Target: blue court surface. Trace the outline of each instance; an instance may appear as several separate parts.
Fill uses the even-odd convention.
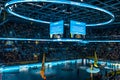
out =
[[[53,62],[52,64],[56,63],[56,65],[51,65],[51,63],[50,62],[46,64],[46,67],[45,74],[47,78],[47,80],[89,80],[93,77],[91,77],[91,73],[87,72],[87,71],[90,67],[90,63],[91,63],[94,61],[92,60],[83,59],[86,61],[82,63],[80,58],[79,60],[78,60],[72,60],[68,61],[70,60],[61,63],[59,62]],[[38,64],[35,65],[30,67],[30,64],[29,67],[24,65],[20,66],[19,67],[19,68],[16,66],[3,67],[4,70],[6,70],[1,73],[2,80],[43,80],[40,75],[40,69],[41,69],[38,65]],[[110,71],[119,69],[120,67],[117,63],[110,63],[106,61],[107,62],[100,61],[98,62],[100,67],[95,69],[97,69],[101,70],[97,73],[94,73],[92,74],[94,78],[94,80],[98,78],[95,78],[99,76],[104,77],[106,73],[106,72],[110,72]],[[102,78],[98,80],[103,80]],[[114,65],[117,64],[118,66]],[[106,65],[104,64],[107,63]]]

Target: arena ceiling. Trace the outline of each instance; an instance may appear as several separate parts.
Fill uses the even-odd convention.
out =
[[[13,10],[14,10],[18,13],[25,16],[37,19],[48,21],[52,22],[60,20],[64,20],[68,23],[70,20],[74,20],[88,23],[98,23],[106,21],[110,19],[110,16],[105,13],[98,11],[97,11],[93,9],[85,8],[80,7],[82,8],[80,8],[76,6],[66,5],[60,4],[48,3],[42,2],[40,3],[23,3],[25,4],[21,3],[16,5],[13,5]],[[71,0],[73,1],[85,3],[97,6],[104,9],[109,11],[113,13],[115,16],[115,20],[110,24],[119,24],[120,22],[120,0]],[[0,0],[0,6],[5,9],[4,7],[5,3],[9,2],[7,1],[9,0]],[[8,17],[6,18],[11,19],[13,19],[13,17],[14,16],[8,13]],[[17,18],[15,17],[14,17],[15,20]]]
[[[98,12],[100,11],[96,12],[95,10],[82,8],[74,7],[69,5],[65,5],[57,4],[58,5],[51,3],[24,3],[26,4],[22,4],[14,5],[14,7],[18,7],[13,10],[15,10],[20,14],[27,16],[29,16],[33,18],[38,18],[38,17],[43,20],[53,21],[57,21],[58,20],[63,19],[67,22],[69,22],[70,19],[72,19],[80,21],[84,21],[88,23],[94,23],[103,22],[109,19],[110,17],[104,13]],[[120,0],[83,0],[83,3],[85,3],[97,6],[104,9],[109,11],[113,13],[115,16],[115,20],[110,24],[120,24]],[[83,46],[87,45],[88,46],[87,44],[83,44],[79,43],[75,44],[76,43],[48,43],[42,42],[38,44],[43,44],[43,48],[47,46],[45,45],[49,45],[47,47],[53,46],[53,48],[60,47],[60,48],[66,46],[65,48],[68,47],[70,46],[68,45],[77,46]],[[12,20],[18,20],[15,22],[24,21],[22,22],[27,21],[22,19],[21,19],[14,16],[8,13],[7,12],[6,17],[7,19]],[[3,11],[2,17],[3,16],[4,16],[5,9],[4,5],[11,0],[0,0],[0,6]],[[1,31],[0,37],[1,36],[6,33],[1,26],[0,30],[2,31],[3,30],[3,34]],[[48,31],[49,30],[45,30],[41,29],[41,31],[45,31],[44,32],[49,34]],[[43,34],[41,35],[46,37],[44,38],[49,37],[49,35]],[[5,41],[0,41],[0,43],[4,45]],[[6,36],[5,34],[5,37],[8,37],[9,33],[9,30]],[[80,0],[79,0],[74,0],[72,1],[81,2]],[[8,25],[7,29],[10,30],[10,28]],[[24,37],[24,35],[20,35],[20,37]],[[66,33],[66,37],[68,37],[69,37],[69,33],[68,36]],[[25,29],[29,28],[30,27],[26,27]],[[20,44],[23,42],[21,41],[19,44]],[[97,43],[92,43],[92,44],[96,44]],[[32,41],[31,44],[32,45],[33,45]],[[87,48],[82,47],[85,49]],[[99,20],[96,19],[100,18],[99,19]],[[33,30],[33,31],[37,32],[34,30]],[[14,36],[9,36],[12,37]],[[42,26],[41,24],[40,26]],[[46,29],[48,29],[47,27]],[[27,31],[26,29],[25,31]],[[16,43],[18,43],[17,41]],[[26,41],[25,43],[27,43]],[[91,43],[90,46],[91,47]],[[64,48],[62,49],[64,50]],[[33,14],[35,15],[32,15]],[[104,46],[104,43],[103,44]],[[52,51],[52,48],[51,49]]]

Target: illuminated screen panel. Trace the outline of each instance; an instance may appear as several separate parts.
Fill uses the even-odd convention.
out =
[[[62,19],[61,21],[55,22],[50,23],[50,35],[55,34],[63,34],[64,32],[63,33],[64,29],[64,21]]]
[[[79,22],[71,20],[70,23],[70,33],[73,34],[77,34],[86,35],[86,23],[82,22]]]

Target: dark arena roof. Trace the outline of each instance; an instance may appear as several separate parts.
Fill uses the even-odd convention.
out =
[[[41,80],[46,78],[41,77],[41,71],[38,77],[39,69],[42,71],[44,65],[46,70],[44,71],[46,76],[47,80],[60,80],[61,77],[64,80],[105,80],[112,80],[114,79],[119,80],[120,70],[120,0],[0,0],[0,80],[19,80],[19,78],[14,76],[24,77],[26,78],[20,80]],[[71,32],[71,20],[85,23],[85,29],[86,35],[77,33],[73,34]],[[58,21],[63,21],[63,34],[51,34],[51,24]],[[28,79],[20,73],[25,71],[28,70],[27,76],[34,76]],[[71,79],[70,79],[71,73],[75,73]],[[87,73],[96,73],[91,75]],[[10,74],[11,78],[7,78]],[[97,78],[102,75],[104,77]],[[56,27],[54,31],[57,31]],[[56,75],[60,73],[60,76]],[[36,73],[34,70],[38,71]],[[70,73],[68,75],[66,72]],[[81,75],[78,73],[83,73]],[[50,68],[50,71],[47,69]],[[42,64],[45,63],[46,65]],[[44,60],[45,57],[45,62]]]

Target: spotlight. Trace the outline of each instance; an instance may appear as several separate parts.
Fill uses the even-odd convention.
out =
[[[55,34],[51,37],[58,39],[62,38],[62,35],[58,34]]]
[[[82,2],[83,2],[83,0],[79,0]]]
[[[13,5],[17,8],[17,4]]]

